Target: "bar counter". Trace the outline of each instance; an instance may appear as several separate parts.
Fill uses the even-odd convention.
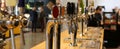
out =
[[[88,27],[87,31],[85,33],[83,33],[83,36],[80,35],[81,34],[80,31],[78,29],[77,40],[76,40],[77,41],[77,46],[74,47],[73,46],[70,46],[70,40],[65,40],[66,38],[70,37],[70,35],[68,34],[68,30],[63,31],[61,34],[61,46],[60,45],[61,49],[102,49],[103,48],[104,29],[103,28],[99,28],[99,27]],[[46,49],[46,41],[44,41],[42,43],[40,43],[39,44],[31,48],[31,49]],[[53,46],[53,49],[54,49],[54,46]],[[54,40],[53,40],[54,43]],[[53,38],[54,39],[54,38]],[[53,44],[54,45],[54,44]]]

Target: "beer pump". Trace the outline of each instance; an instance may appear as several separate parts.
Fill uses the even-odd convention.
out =
[[[46,49],[53,49],[53,33],[55,38],[54,41],[55,41],[54,48],[56,49],[60,49],[60,26],[59,17],[60,19],[59,14],[59,7],[58,6],[54,6],[52,12],[52,14],[54,18],[50,20],[48,20],[46,28],[46,37],[47,35],[46,40]]]
[[[24,37],[23,28],[27,26],[28,24],[28,18],[27,18],[24,16],[21,15],[19,16],[18,17],[20,23],[21,33],[20,32],[21,40],[21,46],[22,44],[21,48],[24,44],[25,46],[25,41]]]
[[[81,37],[84,36],[85,33],[83,33],[87,31],[87,26],[88,22],[87,24],[88,20],[87,21],[88,17],[85,13],[80,12],[82,11],[82,8],[78,6],[78,13],[77,17],[78,15],[78,20],[80,25],[79,30],[80,28],[80,35]],[[81,40],[81,39],[80,38],[80,40]]]
[[[46,28],[46,49],[53,49],[53,33],[55,38],[54,39],[55,42],[54,47],[56,49],[60,49],[60,41],[61,37],[60,39],[61,35],[60,30],[61,29],[60,24],[62,24],[61,20],[63,16],[63,18],[69,18],[70,19],[69,26],[70,28],[69,29],[71,37],[70,36],[71,40],[71,41],[70,45],[73,46],[77,46],[76,42],[77,28],[76,17],[77,19],[76,15],[77,17],[77,14],[75,14],[75,4],[74,3],[70,3],[70,6],[69,4],[67,8],[67,12],[69,16],[70,17],[64,17],[65,15],[65,7],[59,6],[61,7],[57,6],[55,6],[53,7],[52,16],[55,18],[50,18],[52,19],[48,20]]]
[[[12,43],[11,47],[12,45],[12,49],[16,49],[15,43],[15,39],[14,35],[13,28],[17,27],[19,24],[19,20],[14,17],[16,16],[10,16],[10,19],[8,20],[6,20],[6,25],[10,32],[11,40],[11,45]]]
[[[69,33],[71,37],[70,36],[71,41],[70,45],[73,46],[77,46],[76,40],[77,32],[77,25],[76,20],[77,16],[76,18],[75,7],[75,3],[71,2],[72,3],[68,2],[67,5],[67,13],[69,17],[70,20],[69,25]]]
[[[21,44],[21,49],[23,49],[24,45],[25,45],[25,41],[24,37],[23,28],[26,27],[26,26],[28,22],[27,18],[25,17],[24,16],[24,12],[25,8],[24,10],[25,4],[25,0],[18,0],[18,16],[19,14],[18,18],[20,22],[20,29],[21,27],[20,31],[21,30],[20,34],[21,40],[20,38]]]
[[[8,9],[9,12],[8,13],[10,14],[8,19],[10,20],[6,20],[6,25],[9,31],[11,38],[11,43],[12,49],[16,49],[15,40],[14,33],[13,29],[17,27],[19,25],[19,21],[16,17],[16,15],[14,15],[14,8],[16,5],[16,1],[15,0],[7,0],[6,2],[6,6],[10,7]],[[13,3],[12,1],[13,1],[14,1]],[[11,5],[11,1],[12,3]]]

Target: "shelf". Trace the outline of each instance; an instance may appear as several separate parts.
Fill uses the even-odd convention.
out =
[[[116,25],[118,23],[104,23],[104,25]]]
[[[118,23],[117,18],[113,12],[104,12],[104,17],[103,22],[105,31],[106,30],[111,30],[112,32],[112,30],[116,31],[117,29],[117,25]]]
[[[111,30],[115,31],[117,29],[107,29],[103,28],[106,30]]]
[[[117,22],[115,21],[105,21],[104,24],[117,24]]]
[[[120,25],[120,22],[118,22],[118,25]]]

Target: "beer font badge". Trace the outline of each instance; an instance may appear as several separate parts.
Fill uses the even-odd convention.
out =
[[[57,18],[59,14],[59,10],[57,6],[54,6],[53,9],[52,14],[53,12],[53,17],[56,18]]]

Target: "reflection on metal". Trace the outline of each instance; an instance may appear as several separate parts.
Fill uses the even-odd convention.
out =
[[[9,21],[10,20],[6,21],[6,25],[9,29],[17,27],[19,24],[19,20],[15,19],[17,20]]]
[[[53,45],[54,45],[54,48],[56,49],[60,49],[60,39],[59,35],[60,37],[60,32],[58,30],[58,26],[59,28],[58,22],[55,20],[50,20],[47,22],[46,31],[46,49],[53,49]],[[53,44],[53,33],[55,38],[54,39],[55,43]]]
[[[52,37],[49,37],[53,35],[49,35],[52,33],[50,33],[51,29],[54,25],[54,23],[55,25],[54,20],[52,21],[52,20],[47,22],[46,31],[46,49],[52,49],[52,42],[51,44],[52,40],[51,42]]]
[[[26,27],[28,24],[28,18],[25,17],[20,15],[19,17],[18,15],[18,18],[20,22],[21,27]]]
[[[55,40],[55,49],[60,49],[60,34],[58,26],[59,28],[59,26],[57,21],[56,20],[54,27]]]
[[[80,32],[82,36],[84,36],[84,32],[87,30],[84,29],[87,29],[87,23],[88,19],[87,21],[88,17],[86,16],[84,15],[86,14],[81,14],[83,15],[79,15],[79,17],[78,17],[81,24],[80,23],[81,27],[80,30],[81,28],[81,32]]]
[[[14,24],[17,22],[15,21],[16,22],[12,21],[6,21],[6,26],[10,29],[11,41],[12,46],[11,44],[12,48],[12,49],[16,49],[14,36],[14,31],[13,33]],[[17,26],[16,24],[15,26]]]
[[[16,49],[15,42],[14,33],[13,32],[13,28],[11,28],[10,31],[11,39],[12,49]]]
[[[10,32],[11,38],[11,45],[12,43],[11,47],[12,45],[12,49],[16,49],[15,41],[14,36],[13,28],[17,27],[19,24],[19,20],[17,18],[16,20],[14,16],[10,16],[10,19],[8,20],[6,20],[6,25]]]
[[[71,37],[71,41],[70,46],[77,46],[76,40],[77,32],[77,26],[75,22],[71,22],[70,28],[71,32],[70,30],[71,34],[70,32]]]
[[[22,27],[26,27],[28,24],[28,19],[26,17],[22,17],[24,18],[20,19],[20,24],[21,22]]]
[[[77,31],[78,27],[77,29],[77,23],[75,22],[79,21],[77,19],[77,10],[75,6],[75,3],[73,2],[68,2],[67,5],[67,15],[68,15],[70,19],[69,22],[70,20],[69,25],[69,31],[70,37],[71,43],[70,41],[70,46],[77,46],[76,39]]]

